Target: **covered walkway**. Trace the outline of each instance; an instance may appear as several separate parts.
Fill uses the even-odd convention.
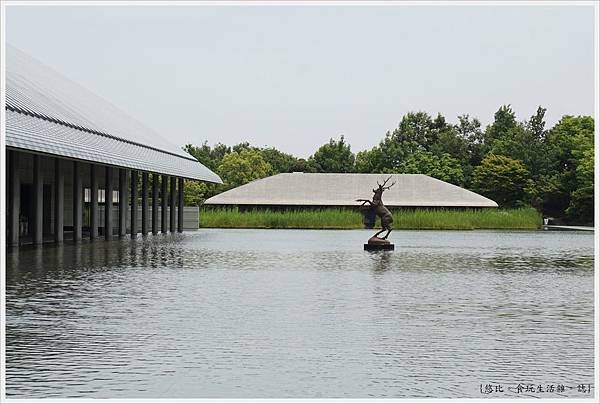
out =
[[[16,246],[26,243],[61,242],[66,239],[75,240],[120,237],[152,233],[182,232],[186,228],[197,228],[197,208],[184,208],[184,180],[192,180],[221,183],[220,178],[190,155],[109,103],[15,48],[7,45],[6,54],[6,93],[7,245]]]

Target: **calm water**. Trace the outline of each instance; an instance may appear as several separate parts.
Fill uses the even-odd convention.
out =
[[[484,397],[593,397],[593,232],[395,231],[392,236],[395,252],[370,253],[362,251],[362,243],[371,235],[371,231],[203,230],[175,236],[159,236],[154,238],[28,249],[7,253],[7,306],[6,386],[9,397],[175,398],[222,397],[483,397],[479,385],[502,384],[504,393],[492,393]],[[564,393],[516,393],[517,384],[565,385]],[[592,394],[578,392],[578,384],[592,384]]]

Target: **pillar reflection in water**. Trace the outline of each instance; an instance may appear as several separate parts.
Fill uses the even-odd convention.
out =
[[[111,241],[95,242],[85,241],[76,243],[69,241],[59,244],[47,244],[39,246],[29,246],[6,250],[7,286],[23,282],[27,283],[29,292],[34,292],[36,286],[35,282],[28,283],[26,280],[32,277],[39,280],[44,279],[44,287],[51,287],[54,281],[58,283],[67,278],[73,281],[90,282],[97,274],[115,271],[119,271],[136,268],[161,267],[183,267],[185,262],[185,253],[177,244],[186,237],[176,233],[178,237],[151,237],[131,239],[116,239]]]

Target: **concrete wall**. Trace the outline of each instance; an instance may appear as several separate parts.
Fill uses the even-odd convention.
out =
[[[184,213],[183,230],[197,230],[199,227],[199,207],[195,206],[184,206]],[[98,211],[98,219],[100,222],[98,225],[99,229],[104,227],[104,206],[99,206]],[[137,228],[137,232],[140,233],[142,224],[141,213],[141,206],[138,206]],[[127,232],[130,233],[131,229],[130,223],[131,221],[131,207],[128,207],[127,218]],[[151,232],[151,215],[152,209],[149,203],[148,211],[147,224],[149,232]],[[160,218],[162,209],[161,209],[160,205],[157,210],[159,219],[158,222],[158,232],[162,231]],[[116,203],[113,208],[113,214],[115,218],[118,218],[119,209]],[[116,229],[118,219],[112,224]],[[88,222],[84,219],[84,227],[88,226]],[[167,217],[170,213],[170,206],[167,210]],[[168,226],[167,230],[171,231]],[[177,222],[177,215],[176,217],[176,224]]]

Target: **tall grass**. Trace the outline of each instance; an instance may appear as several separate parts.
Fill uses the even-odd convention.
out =
[[[294,210],[284,211],[262,210],[240,211],[236,208],[201,208],[200,213],[200,227],[207,228],[259,228],[294,229],[358,229],[363,228],[362,217],[359,211],[354,209],[332,208],[316,210]],[[397,209],[393,210],[394,221],[393,228],[398,229],[514,229],[535,229],[541,227],[542,217],[534,208],[520,208],[518,209],[467,209],[463,210],[443,209]],[[381,226],[378,219],[376,226]]]

